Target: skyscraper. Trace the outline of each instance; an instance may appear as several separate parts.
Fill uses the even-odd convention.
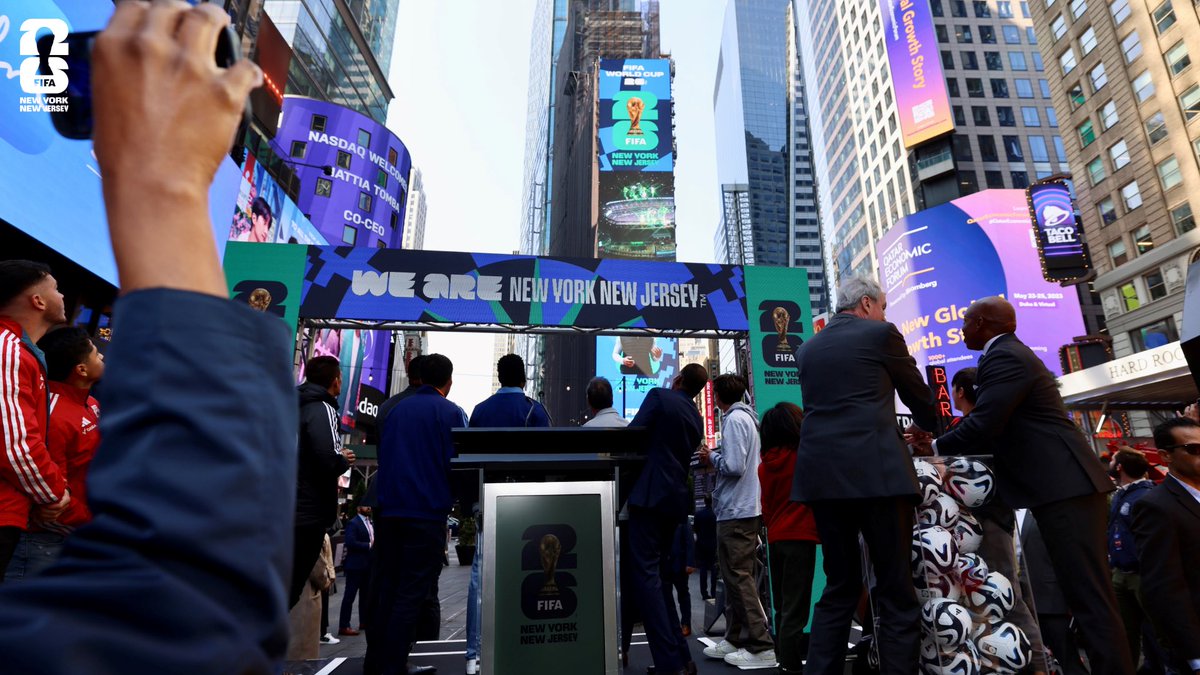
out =
[[[422,172],[414,165],[409,174],[407,200],[401,247],[410,250],[423,250],[427,210],[426,193],[423,188]]]

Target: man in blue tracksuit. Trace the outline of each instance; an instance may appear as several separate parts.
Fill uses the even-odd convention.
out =
[[[422,364],[422,387],[396,405],[385,421],[379,450],[378,495],[375,522],[375,548],[370,575],[365,675],[399,675],[407,672],[406,664],[420,608],[440,572],[445,546],[446,519],[453,505],[450,483],[450,460],[456,455],[450,430],[467,426],[464,411],[446,398],[452,384],[453,365],[446,356],[431,353]]]

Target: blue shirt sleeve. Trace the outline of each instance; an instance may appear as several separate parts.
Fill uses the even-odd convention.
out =
[[[282,321],[219,298],[176,290],[158,289],[131,293],[118,301],[104,391],[101,445],[89,470],[89,497],[95,519],[68,538],[60,560],[43,575],[23,583],[0,586],[0,646],[6,672],[88,673],[95,675],[130,672],[275,673],[281,665],[287,642],[286,589],[291,567],[298,417],[290,363],[291,339]]]

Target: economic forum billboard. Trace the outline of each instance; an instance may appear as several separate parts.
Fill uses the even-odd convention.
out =
[[[880,282],[887,296],[888,319],[898,327],[919,367],[943,365],[950,376],[962,368],[977,365],[979,353],[967,349],[962,336],[962,315],[975,299],[1001,294],[1015,306],[1018,337],[1033,350],[1051,371],[1060,375],[1059,348],[1085,332],[1077,292],[1043,279],[1024,190],[985,190],[912,215],[898,221],[877,244]]]
[[[954,123],[928,0],[879,0],[892,82],[905,146],[909,148],[954,130]]]
[[[281,123],[276,140],[280,151],[287,153],[301,182],[298,205],[328,241],[353,246],[400,247],[411,160],[405,145],[385,127],[366,116],[342,106],[306,98],[289,96],[285,98]]]

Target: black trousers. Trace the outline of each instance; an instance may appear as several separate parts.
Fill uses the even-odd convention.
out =
[[[1058,501],[1031,509],[1036,520],[1067,603],[1080,629],[1084,649],[1088,656],[1092,675],[1129,675],[1134,669],[1112,582],[1106,551],[1107,504],[1105,494],[1095,494]]]
[[[289,609],[295,606],[299,599],[311,573],[320,555],[327,529],[321,525],[304,525],[294,527],[294,550],[292,574],[289,592]]]
[[[773,625],[776,641],[776,655],[779,666],[786,672],[802,672],[805,649],[804,627],[808,624],[816,557],[816,543],[809,541],[781,541],[769,543],[768,549],[773,615]]]
[[[673,610],[677,599],[679,610],[679,622],[680,626],[686,625],[690,627],[692,614],[691,609],[691,600],[689,584],[689,576],[686,571],[677,571],[673,570],[663,577],[663,590],[668,609]]]
[[[720,576],[715,559],[702,561],[697,560],[697,565],[701,594],[703,599],[707,599],[715,597],[716,591],[716,583]]]
[[[367,625],[365,618],[365,609],[370,593],[367,578],[370,570],[345,569],[345,582],[339,617],[339,629],[352,627],[351,622],[354,600],[358,595],[359,611],[359,624],[360,630]]]
[[[850,624],[864,588],[858,537],[860,533],[866,542],[876,581],[872,596],[880,619],[876,636],[881,662],[880,675],[911,675],[918,671],[920,605],[913,585],[910,562],[914,509],[911,499],[898,497],[819,501],[810,503],[823,548],[826,588],[815,608],[807,663],[804,668],[805,675],[843,675]]]
[[[0,582],[3,582],[6,571],[18,545],[22,530],[14,526],[7,526],[5,527],[0,527]]]
[[[628,525],[630,551],[632,559],[630,569],[634,589],[638,598],[651,655],[657,671],[672,673],[683,669],[690,658],[686,642],[682,636],[679,623],[673,616],[675,609],[667,604],[667,597],[663,590],[663,569],[679,520],[659,514],[655,511],[631,506]]]
[[[369,586],[371,595],[368,607],[366,636],[367,646],[363,675],[404,675],[407,671],[407,661],[423,603],[440,573],[445,545],[445,522],[397,518],[376,518],[375,523],[375,544],[373,548]]]
[[[1059,663],[1064,675],[1088,675],[1088,671],[1080,659],[1079,652],[1070,624],[1070,616],[1066,614],[1038,614],[1038,621],[1044,644],[1052,653]]]

